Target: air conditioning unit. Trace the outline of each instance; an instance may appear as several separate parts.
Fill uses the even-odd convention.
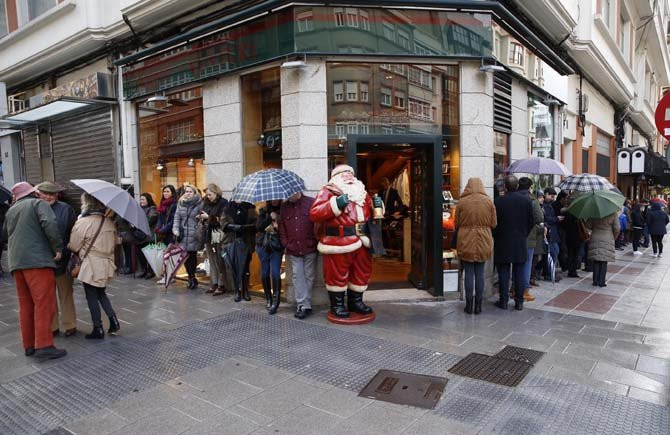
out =
[[[25,93],[19,93],[8,96],[8,110],[10,114],[18,113],[24,110],[31,106],[25,98]]]
[[[581,102],[581,112],[584,113],[588,112],[589,106],[589,100],[588,95],[584,94],[585,93],[582,93],[578,94],[578,106]]]

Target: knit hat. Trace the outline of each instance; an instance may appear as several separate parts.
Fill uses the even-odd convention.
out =
[[[17,182],[11,189],[12,193],[17,201],[35,192],[36,189],[37,188],[26,182]]]
[[[351,166],[344,164],[339,164],[341,165],[337,165],[332,171],[331,174],[331,178],[335,176],[344,172],[350,172],[353,174],[355,173],[353,168]]]

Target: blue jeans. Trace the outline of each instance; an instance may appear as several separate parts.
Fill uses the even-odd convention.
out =
[[[270,275],[273,278],[280,278],[280,269],[282,257],[282,251],[268,251],[261,247],[257,247],[256,251],[260,261],[261,265],[261,273],[262,279]]]
[[[519,302],[523,302],[524,289],[521,285],[524,280],[524,271],[525,263],[496,263],[496,267],[498,274],[500,290],[500,299],[505,302],[507,302],[509,298],[510,268],[511,265],[515,286],[515,301]]]
[[[483,298],[485,280],[484,275],[484,262],[469,262],[463,261],[464,275],[464,284],[466,299],[468,300],[472,299],[473,293],[473,287],[475,291],[475,297],[480,300]]]
[[[523,289],[530,288],[530,278],[532,269],[534,250],[534,248],[527,248],[527,259],[524,265],[523,274],[524,272],[524,280],[522,281]]]

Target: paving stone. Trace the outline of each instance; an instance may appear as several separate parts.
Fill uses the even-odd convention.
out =
[[[241,402],[249,398],[262,392],[261,388],[246,384],[233,379],[225,379],[218,383],[211,384],[207,390],[195,392],[194,394],[202,399],[206,400],[222,408],[226,408],[233,405]]]
[[[268,417],[277,418],[299,406],[300,402],[318,394],[324,390],[299,382],[290,379],[282,383],[264,391],[245,401],[240,402],[240,406],[253,410]]]
[[[291,378],[296,375],[271,367],[264,366],[241,372],[233,375],[232,377],[238,381],[264,389],[277,385]]]
[[[605,381],[611,381],[627,385],[661,394],[667,394],[670,390],[661,383],[633,370],[628,369],[612,365],[605,362],[599,361],[591,373],[592,377]]]
[[[643,335],[626,332],[622,331],[603,328],[596,327],[588,325],[580,332],[584,334],[595,335],[606,337],[615,340],[629,341],[632,342],[641,343],[644,337]]]
[[[666,359],[670,359],[670,347],[649,345],[649,344],[636,343],[625,341],[615,340],[611,340],[607,343],[606,348],[615,350],[641,354]]]
[[[638,355],[635,353],[620,351],[615,349],[611,349],[607,347],[603,348],[595,348],[591,346],[576,344],[570,344],[566,350],[565,353],[580,357],[601,361],[606,361],[627,368],[634,369],[636,364]]]
[[[596,361],[567,354],[557,353],[549,351],[545,354],[535,366],[538,367],[546,366],[551,367],[555,366],[581,374],[588,375],[596,364]]]
[[[505,343],[511,344],[519,347],[523,347],[539,351],[546,351],[555,343],[556,339],[552,337],[542,337],[520,333],[513,333],[504,339]]]
[[[260,426],[252,421],[241,416],[237,415],[230,411],[223,411],[215,416],[204,421],[197,423],[180,435],[240,435],[252,433],[259,429]]]
[[[647,402],[655,403],[663,406],[667,406],[670,401],[670,396],[667,394],[660,394],[643,389],[638,388],[631,386],[628,393],[628,397],[646,401]]]
[[[549,337],[557,339],[561,339],[569,342],[582,344],[600,347],[604,347],[605,344],[609,338],[600,336],[580,333],[575,333],[559,329],[550,329],[545,335],[545,337]]]
[[[307,406],[301,405],[273,422],[267,429],[276,433],[316,435],[327,433],[335,426],[343,422],[345,418]]]
[[[558,367],[552,367],[547,376],[567,381],[575,384],[592,387],[597,390],[605,390],[619,395],[626,396],[629,390],[629,386],[607,380],[607,381],[595,379],[595,378]]]
[[[109,409],[103,409],[72,423],[66,424],[65,428],[71,432],[78,435],[104,435],[112,433],[120,429],[129,423],[128,420],[123,418]]]
[[[334,388],[330,390],[322,392],[307,399],[302,402],[305,405],[336,415],[344,418],[348,418],[373,402],[371,399],[361,397],[355,392],[338,388]]]
[[[479,431],[469,426],[456,421],[445,419],[432,414],[425,414],[412,423],[409,427],[402,432],[404,434],[441,435],[448,434],[471,435],[477,434]]]
[[[670,360],[666,359],[658,358],[646,355],[640,355],[637,362],[636,369],[638,371],[652,373],[668,377],[670,377]]]
[[[123,427],[113,434],[124,435],[155,435],[176,434],[182,433],[190,427],[199,422],[191,418],[173,410],[159,410],[151,415],[147,415]]]
[[[384,407],[375,407],[369,406],[362,409],[352,416],[347,419],[332,430],[331,434],[340,434],[344,435],[359,434],[381,435],[384,434],[397,434],[401,433],[413,423],[416,419],[410,419],[405,415]]]

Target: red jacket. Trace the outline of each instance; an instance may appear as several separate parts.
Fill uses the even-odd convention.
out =
[[[365,202],[362,207],[350,201],[343,210],[339,209],[336,203],[336,197],[342,194],[336,186],[328,184],[320,190],[310,211],[310,219],[314,222],[321,223],[323,228],[316,231],[319,236],[318,251],[323,254],[336,254],[352,252],[363,246],[370,248],[370,239],[366,236],[334,236],[326,235],[324,227],[353,227],[357,223],[364,223],[370,220],[372,213],[372,202],[370,196],[366,194]]]
[[[311,207],[314,202],[314,198],[303,195],[295,204],[285,200],[281,205],[279,223],[279,232],[282,246],[286,247],[286,254],[294,256],[303,256],[317,251],[317,241],[314,232],[314,223],[310,220],[309,215]]]

